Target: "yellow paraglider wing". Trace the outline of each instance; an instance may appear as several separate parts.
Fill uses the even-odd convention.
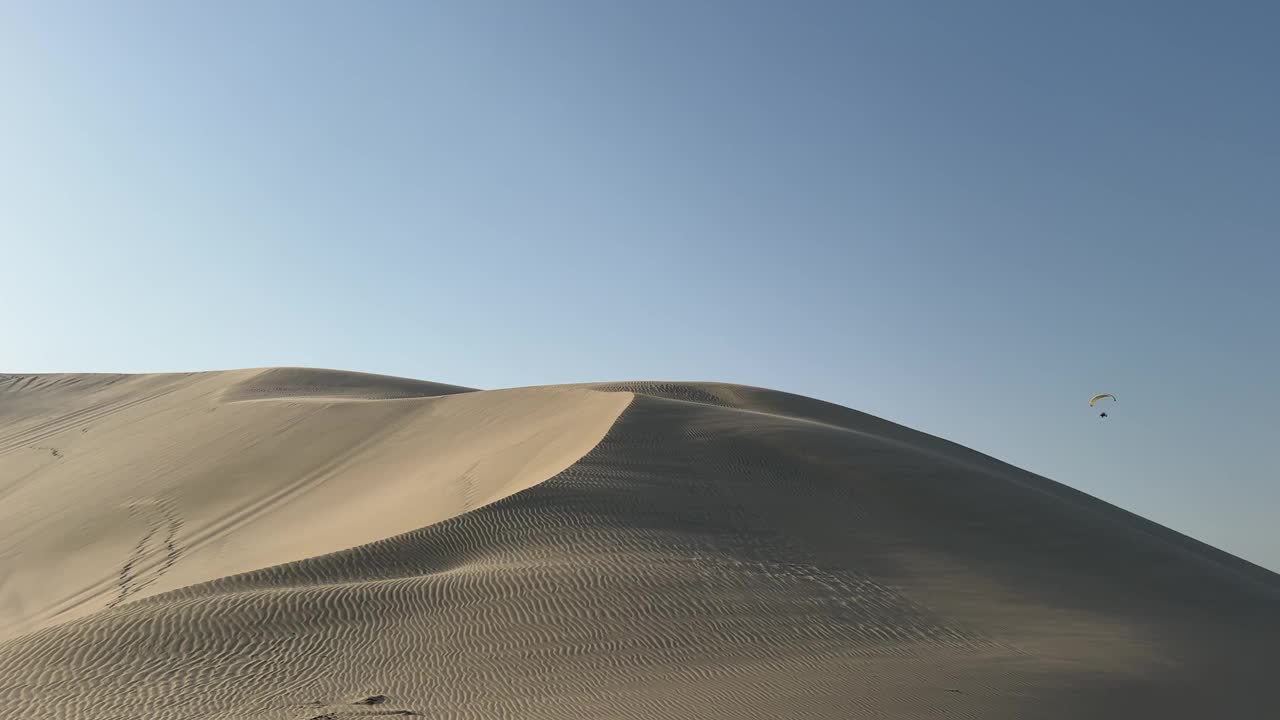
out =
[[[1098,400],[1109,397],[1115,402],[1116,398],[1113,394],[1108,393],[1096,394],[1098,395],[1093,396],[1089,402],[1090,407],[1093,407]]]

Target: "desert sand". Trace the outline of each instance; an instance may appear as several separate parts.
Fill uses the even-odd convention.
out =
[[[272,718],[304,720],[403,715],[436,718],[1280,718],[1280,576],[1123,510],[961,446],[840,406],[772,390],[714,383],[614,383],[477,391],[450,385],[332,370],[279,368],[157,375],[0,375],[0,718]]]

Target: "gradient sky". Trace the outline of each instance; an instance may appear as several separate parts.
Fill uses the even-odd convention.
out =
[[[1280,570],[1280,19],[1276,3],[774,2],[351,2],[55,3],[0,4],[0,371],[186,371],[295,364],[380,372],[482,387],[619,379],[706,379],[767,386],[840,402],[962,443],[1076,487],[1264,565]],[[1120,396],[1112,417],[1101,421],[1086,400],[1101,390]]]

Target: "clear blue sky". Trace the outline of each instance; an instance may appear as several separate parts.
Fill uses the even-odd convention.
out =
[[[1276,570],[1280,563],[1280,254],[1280,11],[1274,3],[776,2],[375,2],[28,3],[0,7],[0,371],[157,371],[297,364],[381,372],[483,387],[640,378],[727,380],[810,394],[942,435],[1104,498]],[[1100,390],[1120,396],[1113,417],[1101,421],[1085,402]]]

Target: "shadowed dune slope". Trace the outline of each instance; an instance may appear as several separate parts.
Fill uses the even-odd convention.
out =
[[[155,376],[0,376],[0,718],[348,718],[399,714],[446,718],[1179,718],[1280,716],[1280,701],[1268,685],[1280,652],[1280,577],[1086,495],[945,441],[836,405],[763,389],[708,383],[622,383],[483,391],[333,371],[280,369]]]

